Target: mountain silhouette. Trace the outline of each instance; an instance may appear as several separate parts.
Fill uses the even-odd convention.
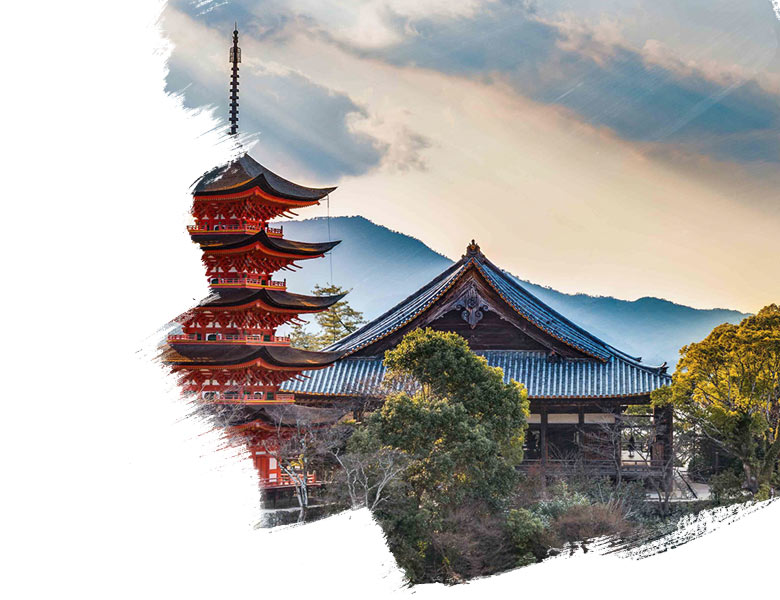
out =
[[[353,308],[362,312],[367,321],[378,316],[438,275],[454,262],[433,250],[417,239],[376,224],[362,217],[326,217],[282,222],[285,238],[304,241],[343,240],[327,257],[303,262],[303,269],[287,275],[289,290],[308,294],[316,284],[323,285],[332,280],[335,284],[351,291],[347,298]],[[724,322],[737,323],[748,315],[734,310],[722,309],[696,309],[659,298],[645,297],[632,301],[621,300],[613,297],[563,293],[551,288],[532,283],[513,275],[528,290],[569,319],[615,347],[633,356],[642,356],[644,364],[659,365],[666,362],[673,368],[679,358],[679,349],[684,345],[701,340],[716,326]]]

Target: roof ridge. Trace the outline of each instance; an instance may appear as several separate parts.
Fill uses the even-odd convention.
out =
[[[478,262],[487,264],[514,287],[520,290],[527,296],[532,299],[562,321],[601,346],[610,354],[617,357],[631,362],[642,368],[649,370],[656,370],[660,368],[641,363],[641,358],[632,356],[625,352],[606,342],[574,322],[550,306],[523,286],[519,279],[514,275],[496,265],[480,253],[480,257],[477,258]]]
[[[421,295],[460,269],[466,266],[468,262],[464,257],[446,269],[437,276],[422,287],[417,290],[380,315],[367,323],[362,327],[323,349],[325,350],[337,349],[370,329],[370,328],[395,312],[400,308]],[[350,353],[357,349],[352,349]]]

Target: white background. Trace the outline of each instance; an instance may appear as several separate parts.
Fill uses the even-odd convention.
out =
[[[208,114],[186,114],[176,99],[163,95],[166,47],[155,25],[159,2],[41,2],[4,8],[1,42],[4,70],[3,113],[3,328],[2,495],[2,581],[4,598],[259,597],[305,589],[325,597],[379,595],[399,585],[372,525],[364,519],[273,533],[253,531],[259,508],[251,468],[217,449],[218,439],[199,423],[188,419],[172,382],[152,359],[162,326],[207,293],[198,253],[185,233],[191,181],[227,156]],[[564,595],[652,597],[697,593],[770,591],[780,513],[775,506],[658,559],[637,562],[603,558],[554,562],[504,576],[502,594],[550,595],[550,583]],[[435,592],[481,595],[473,587]],[[374,555],[385,562],[371,571]]]

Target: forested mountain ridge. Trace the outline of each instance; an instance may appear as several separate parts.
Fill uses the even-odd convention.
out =
[[[351,306],[362,312],[367,320],[378,316],[445,270],[453,261],[434,251],[417,239],[376,224],[362,217],[332,217],[283,222],[285,238],[307,241],[343,240],[326,258],[301,262],[302,270],[287,274],[290,291],[308,293],[315,285],[332,281],[340,287],[352,290],[348,297]],[[633,356],[641,356],[646,364],[676,363],[680,346],[703,339],[715,326],[724,322],[737,323],[747,315],[734,310],[722,309],[696,309],[659,298],[645,297],[632,301],[621,300],[611,297],[564,293],[517,278],[529,291],[569,319],[615,347]]]

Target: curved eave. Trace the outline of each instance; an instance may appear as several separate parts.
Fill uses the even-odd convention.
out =
[[[216,297],[204,300],[197,308],[222,309],[235,309],[250,308],[255,305],[270,311],[315,312],[325,310],[346,296],[346,293],[332,296],[312,296],[292,293],[286,291],[266,289],[256,290],[251,290],[243,288],[239,288],[235,290],[216,290]],[[235,291],[234,294],[222,294],[227,291]]]
[[[274,371],[283,371],[288,370],[299,371],[303,369],[318,369],[326,367],[332,364],[342,356],[337,352],[316,352],[287,347],[274,347],[268,346],[256,349],[253,353],[246,357],[236,360],[203,360],[197,359],[189,360],[177,353],[183,360],[172,359],[168,361],[173,367],[210,369],[215,368],[232,370],[253,367],[258,367]]]
[[[283,209],[282,212],[295,208],[302,208],[318,204],[319,199],[305,200],[297,200],[280,197],[266,192],[258,186],[252,186],[247,189],[242,191],[227,191],[210,194],[194,193],[193,196],[194,201],[228,201],[254,198],[258,198],[264,201],[264,203],[277,205]]]
[[[288,194],[279,191],[269,184],[264,174],[236,186],[227,188],[221,188],[210,190],[193,190],[193,196],[197,198],[210,198],[230,196],[240,197],[248,192],[256,190],[270,197],[269,199],[274,199],[284,202],[292,202],[304,204],[316,203],[335,190],[337,187],[323,188],[301,188],[312,192],[309,194]]]
[[[194,185],[193,194],[198,197],[212,197],[243,193],[255,188],[280,199],[298,202],[317,202],[335,189],[335,187],[323,188],[311,188],[294,183],[274,173],[253,159],[247,153],[237,158],[204,174]]]
[[[216,254],[230,254],[247,252],[257,248],[270,255],[275,256],[306,258],[318,257],[329,251],[339,244],[341,240],[326,242],[314,243],[272,238],[262,231],[243,240],[236,242],[205,244],[201,244],[201,248],[205,252]]]
[[[618,395],[560,395],[556,396],[546,395],[528,395],[528,400],[548,400],[552,401],[585,400],[611,400],[617,402],[627,399],[645,398],[650,396],[650,392],[642,392],[640,393],[630,393]],[[330,398],[334,397],[345,398],[357,398],[364,397],[381,398],[387,395],[383,392],[361,392],[347,391],[336,393],[329,392],[297,391],[291,391],[282,384],[279,390],[283,393],[293,393],[300,398],[315,397]]]

